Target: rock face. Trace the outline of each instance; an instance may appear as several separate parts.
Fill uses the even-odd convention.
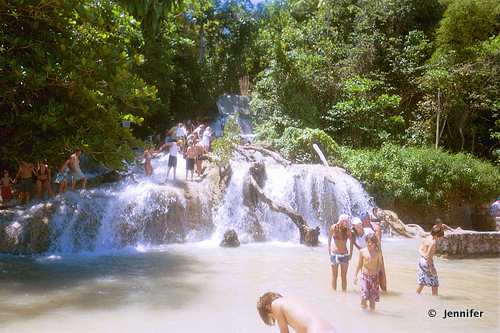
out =
[[[23,219],[19,221],[8,222],[2,225],[0,232],[0,253],[21,254],[33,254],[47,251],[50,245],[50,233],[49,220],[55,209],[54,205],[50,203],[47,203],[40,209],[33,212],[33,214],[29,214]]]
[[[245,95],[220,95],[216,103],[220,114],[229,115],[239,114],[241,116],[251,116],[252,112],[249,106],[250,101],[250,97]]]
[[[437,242],[435,253],[441,255],[448,257],[455,257],[459,258],[466,257],[474,257],[478,256],[483,257],[500,257],[500,232],[455,232],[446,234],[444,238]]]
[[[169,183],[168,186],[156,186],[143,191],[144,197],[132,195],[123,200],[98,191],[92,195],[69,193],[47,203],[34,203],[19,209],[3,210],[0,215],[0,253],[19,254],[30,254],[41,253],[49,250],[58,251],[94,251],[100,247],[120,247],[133,246],[140,242],[154,245],[185,242],[188,238],[194,241],[202,241],[214,232],[214,224],[212,218],[212,210],[221,201],[230,173],[221,177],[218,168],[208,168],[205,179],[199,183],[178,181]],[[100,238],[103,232],[110,236],[105,240]]]
[[[219,115],[212,124],[212,127],[218,136],[222,135],[224,130],[224,126],[229,120],[233,118],[234,114],[239,114],[238,123],[241,129],[241,134],[244,135],[253,133],[252,127],[253,119],[255,113],[250,109],[249,104],[251,100],[249,96],[243,95],[226,95],[228,94],[219,96],[219,97],[216,103],[218,109]]]

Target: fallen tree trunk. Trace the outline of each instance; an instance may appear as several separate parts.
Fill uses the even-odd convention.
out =
[[[300,243],[310,246],[316,246],[320,243],[318,239],[319,233],[319,227],[312,229],[309,228],[306,221],[303,216],[289,207],[276,203],[263,191],[256,178],[260,180],[260,183],[263,183],[263,179],[264,165],[260,163],[254,163],[250,169],[250,172],[248,181],[253,191],[261,201],[267,204],[272,211],[279,212],[287,215],[298,228],[300,236]],[[256,202],[252,203],[255,207]]]
[[[379,210],[379,215],[383,221],[387,224],[390,229],[390,234],[395,234],[409,238],[414,238],[415,236],[426,237],[428,234],[419,226],[414,224],[410,224],[406,225],[400,220],[396,213],[388,210]]]

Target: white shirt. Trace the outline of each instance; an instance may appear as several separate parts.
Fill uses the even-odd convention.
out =
[[[178,127],[176,131],[177,138],[178,137],[182,137],[187,136],[187,132],[185,128],[186,127]]]
[[[171,146],[169,150],[169,154],[172,156],[177,156],[179,151],[180,151],[180,147],[178,143],[179,142],[174,142],[172,146]]]
[[[205,130],[204,134],[203,132],[203,137],[201,143],[205,147],[210,145],[210,140],[211,132],[207,130]]]
[[[364,232],[362,236],[358,237],[356,237],[356,243],[362,248],[366,247],[366,239],[365,241],[366,236],[370,235],[375,233],[373,229],[369,228],[363,228]]]

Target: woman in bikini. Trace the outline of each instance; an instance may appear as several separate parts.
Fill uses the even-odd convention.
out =
[[[153,153],[156,153],[153,146],[149,146],[148,149],[147,149],[139,156],[134,157],[136,160],[141,158],[145,158],[145,162],[144,164],[146,175],[146,176],[150,176],[153,172],[153,167],[151,166],[151,162],[153,155]]]
[[[339,216],[339,221],[330,228],[328,239],[328,248],[332,270],[332,286],[333,290],[337,290],[338,267],[341,266],[341,270],[342,290],[345,291],[347,287],[347,273],[349,261],[351,259],[353,250],[353,235],[351,231],[348,227],[349,215],[343,214]],[[350,243],[350,252],[347,248],[347,243],[348,239]],[[332,245],[332,237],[334,241]]]
[[[51,198],[55,197],[54,196],[50,185],[51,181],[51,172],[49,167],[48,166],[46,158],[38,167],[36,171],[34,171],[34,172],[37,177],[36,185],[37,191],[37,199],[40,200],[42,199],[42,193],[44,187],[47,191],[48,191]]]

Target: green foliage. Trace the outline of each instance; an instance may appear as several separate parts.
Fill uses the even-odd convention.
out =
[[[211,145],[215,156],[214,160],[216,164],[220,169],[224,169],[228,166],[231,159],[235,150],[236,145],[240,144],[240,134],[241,130],[238,124],[238,114],[234,114],[233,118],[228,121],[225,126],[223,136],[217,140],[213,141]]]
[[[437,43],[440,48],[439,53],[446,53],[449,58],[454,62],[467,62],[476,58],[476,49],[480,42],[488,40],[492,36],[498,33],[500,9],[500,3],[496,0],[483,0],[479,1],[473,0],[453,0],[450,4],[445,13],[440,25],[437,36]]]
[[[357,148],[369,146],[376,146],[388,140],[396,141],[399,139],[397,135],[403,121],[402,117],[394,112],[402,97],[395,95],[384,94],[381,88],[381,82],[374,81],[367,79],[355,78],[346,82],[342,99],[334,105],[325,118],[332,125],[326,129],[328,132],[333,134],[342,144],[351,146]]]
[[[467,153],[450,154],[443,151],[430,148],[402,148],[388,143],[378,150],[352,150],[344,149],[342,153],[345,168],[362,183],[368,192],[373,195],[378,204],[390,207],[397,201],[421,210],[432,209],[438,207],[448,209],[450,197],[460,197],[467,198],[471,203],[480,204],[489,201],[500,193],[500,176],[499,169],[490,163],[478,159]]]
[[[313,144],[317,144],[320,148],[331,165],[338,164],[340,149],[336,142],[322,130],[308,128],[302,129],[295,127],[287,127],[282,134],[274,131],[272,127],[265,125],[258,128],[258,134],[254,140],[255,142],[264,141],[268,144],[271,144],[275,150],[288,159],[295,163],[321,163],[320,159],[313,147]]]
[[[137,23],[116,3],[77,0],[61,2],[47,2],[42,5],[33,1],[21,0],[1,11],[0,36],[0,106],[3,116],[0,121],[2,160],[12,166],[18,158],[30,161],[41,161],[44,157],[56,164],[67,157],[77,147],[85,150],[91,157],[91,162],[102,162],[109,165],[119,164],[123,156],[130,154],[130,145],[134,140],[129,129],[121,126],[124,118],[140,124],[147,112],[143,102],[154,98],[155,87],[149,86],[133,72],[133,66],[141,64],[145,59],[136,49],[142,42],[142,35]]]

